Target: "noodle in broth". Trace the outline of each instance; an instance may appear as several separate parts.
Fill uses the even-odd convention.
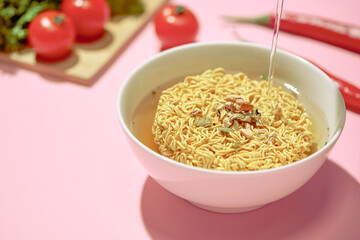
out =
[[[152,128],[153,137],[160,153],[165,156],[176,161],[193,166],[216,170],[231,171],[247,171],[274,168],[301,160],[313,152],[315,147],[313,134],[310,129],[312,124],[308,114],[306,114],[302,105],[295,97],[278,87],[273,87],[268,94],[267,81],[258,81],[250,79],[243,73],[227,74],[223,68],[209,70],[200,75],[186,77],[184,82],[178,83],[162,92],[157,108]]]

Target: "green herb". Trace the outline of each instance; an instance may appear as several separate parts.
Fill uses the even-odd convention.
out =
[[[329,127],[327,129],[329,132]]]
[[[0,0],[0,51],[8,52],[21,50],[25,47],[27,43],[28,27],[29,23],[41,12],[48,9],[58,9],[61,2],[61,0]]]
[[[235,142],[230,145],[231,148],[236,149],[242,146],[242,142],[238,141]]]
[[[218,128],[221,132],[228,133],[230,132],[230,128],[226,127],[220,127]]]
[[[234,114],[237,115],[235,116],[241,119],[243,119],[246,115],[247,114],[243,111],[239,113]]]
[[[328,142],[326,141],[324,145],[327,145]]]
[[[268,76],[265,75],[261,75],[260,78],[264,80],[268,80]]]
[[[157,92],[153,90],[151,93],[153,94],[151,95],[155,95],[156,93]]]
[[[216,112],[218,116],[221,116],[221,114],[219,110],[215,107],[212,108],[216,111]]]
[[[209,117],[196,117],[195,122],[194,120],[194,124],[198,127],[207,127],[211,126],[212,122],[212,119]]]

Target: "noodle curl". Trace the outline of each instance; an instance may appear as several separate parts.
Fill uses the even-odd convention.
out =
[[[252,171],[280,167],[300,160],[308,156],[311,152],[311,147],[313,143],[313,135],[310,129],[312,124],[301,103],[292,95],[283,91],[281,87],[273,87],[268,91],[268,84],[266,80],[259,81],[250,79],[243,73],[227,74],[223,68],[219,68],[212,70],[208,70],[200,75],[186,77],[184,81],[173,86],[162,92],[158,105],[152,129],[154,139],[160,153],[165,156],[181,163],[197,167],[225,171]]]

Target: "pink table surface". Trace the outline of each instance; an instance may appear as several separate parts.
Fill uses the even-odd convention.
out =
[[[346,125],[342,134],[324,166],[305,186],[289,196],[255,211],[242,214],[219,214],[202,210],[166,191],[149,177],[130,150],[118,121],[116,113],[116,99],[118,90],[127,75],[139,64],[158,53],[160,46],[150,22],[92,88],[63,81],[57,78],[33,72],[0,62],[0,240],[23,240],[118,239],[336,239],[360,239],[360,120],[360,115],[347,111]],[[224,14],[253,16],[275,11],[276,1],[255,0],[251,1],[235,0],[210,1],[206,0],[184,0],[179,2],[191,8],[198,17],[201,27],[197,40],[202,42],[223,40],[237,41],[239,35],[247,40],[267,45],[271,44],[272,30],[252,25],[235,25],[226,23],[219,17]],[[282,33],[279,38],[279,46],[312,60],[331,72],[360,87],[360,55],[311,40]],[[325,0],[285,0],[284,10],[318,15],[356,24],[360,23],[360,1],[354,0],[331,1]]]

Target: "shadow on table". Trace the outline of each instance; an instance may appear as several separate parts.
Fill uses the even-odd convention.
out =
[[[251,212],[235,214],[225,214],[209,212],[196,207],[184,200],[170,193],[149,177],[145,182],[142,195],[141,208],[144,225],[152,238],[157,240],[168,239],[256,239],[313,239],[322,240],[344,239],[351,240],[360,239],[360,228],[358,224],[360,220],[360,184],[336,164],[328,160],[315,176],[301,188],[292,194],[282,199],[257,210]]]
[[[1,64],[0,69],[0,76],[3,75],[7,74],[12,75],[16,74],[18,70],[19,69],[15,66],[13,64],[4,62],[4,63]]]

